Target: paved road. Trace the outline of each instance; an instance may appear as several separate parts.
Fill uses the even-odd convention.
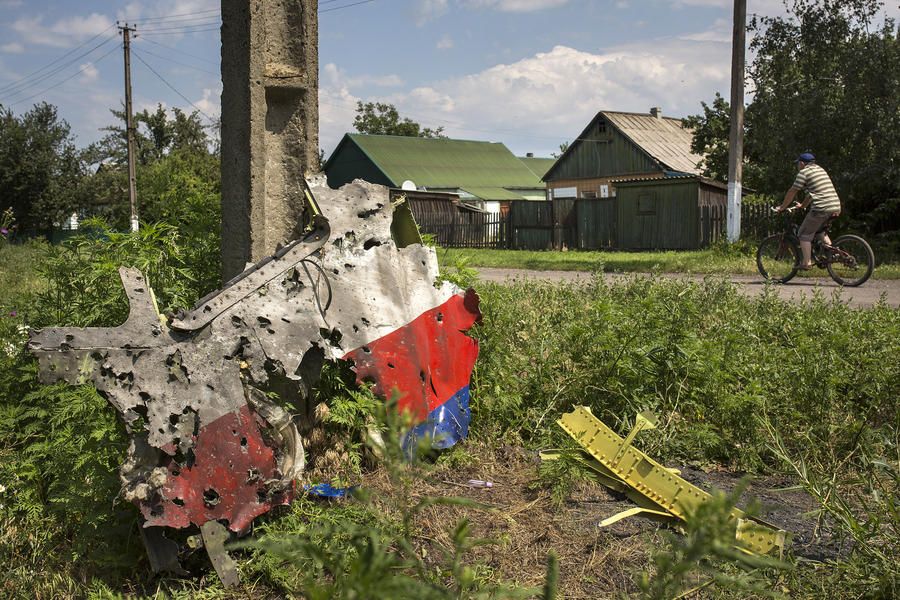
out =
[[[803,278],[799,277],[786,284],[773,286],[783,299],[811,298],[817,289],[828,299],[834,292],[840,292],[840,298],[855,307],[864,308],[870,307],[877,303],[883,296],[889,306],[896,308],[900,307],[900,280],[871,280],[857,288],[841,288],[831,280],[826,278]],[[566,271],[535,271],[516,269],[477,267],[481,280],[501,283],[511,279],[535,279],[554,282],[569,282],[589,279],[592,275],[586,272]],[[742,292],[749,296],[761,294],[766,286],[760,276],[733,275],[728,278],[736,284]],[[660,275],[668,278],[701,281],[705,276],[672,273]],[[620,280],[636,274],[623,274],[605,273],[604,277],[612,281]]]

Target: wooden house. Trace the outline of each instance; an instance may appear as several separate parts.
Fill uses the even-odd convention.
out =
[[[553,204],[554,224],[558,233],[554,243],[559,247],[638,249],[686,249],[703,247],[718,238],[724,225],[726,187],[720,183],[701,177],[699,166],[702,157],[691,151],[692,132],[684,128],[680,119],[664,117],[658,107],[647,113],[600,111],[543,177]]]

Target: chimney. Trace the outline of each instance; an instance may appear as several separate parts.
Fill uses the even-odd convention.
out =
[[[654,117],[658,119],[662,119],[662,111],[661,107],[654,107],[650,109],[650,114]]]
[[[534,158],[534,154],[533,152],[530,152],[526,153],[526,158]]]

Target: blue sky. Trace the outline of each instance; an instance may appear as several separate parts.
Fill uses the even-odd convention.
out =
[[[328,153],[351,127],[356,101],[386,101],[427,127],[443,126],[450,137],[500,141],[519,154],[549,155],[563,142],[576,136],[598,110],[644,111],[659,105],[665,114],[679,117],[698,112],[701,100],[710,100],[716,91],[728,92],[732,0],[369,0],[320,0],[320,143]],[[162,105],[193,110],[192,104],[211,118],[219,115],[219,0],[100,1],[0,0],[0,103],[20,114],[41,99],[56,105],[83,145],[101,137],[100,127],[112,123],[108,108],[121,106],[123,95],[122,53],[115,26],[117,19],[137,23],[133,80],[136,110]],[[784,10],[781,0],[749,0],[749,12],[780,15]]]

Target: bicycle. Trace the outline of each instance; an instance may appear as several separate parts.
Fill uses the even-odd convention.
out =
[[[834,240],[830,245],[825,243],[823,238],[827,235],[834,218],[830,218],[817,232],[812,245],[812,259],[816,267],[826,269],[833,280],[840,285],[848,287],[856,287],[868,280],[874,270],[874,254],[870,246],[862,237],[851,234],[843,235]],[[758,271],[767,280],[778,283],[786,283],[794,277],[799,269],[802,254],[799,246],[798,225],[788,220],[784,231],[767,237],[762,240],[757,251],[756,260]],[[790,214],[801,206],[796,203],[783,212]]]

